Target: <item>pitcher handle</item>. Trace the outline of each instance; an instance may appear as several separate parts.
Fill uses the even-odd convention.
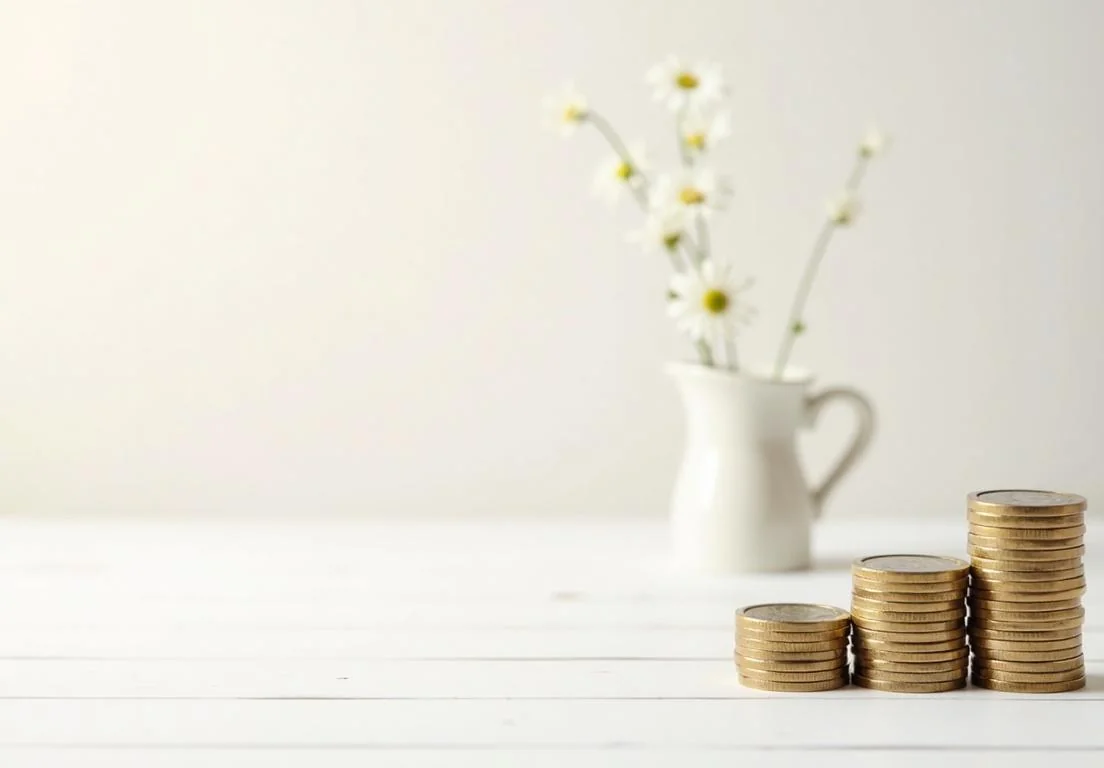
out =
[[[819,516],[826,498],[844,476],[865,453],[873,436],[875,425],[875,414],[870,402],[860,391],[847,387],[837,387],[824,390],[811,396],[806,400],[805,409],[806,426],[814,426],[824,406],[832,401],[845,401],[851,404],[857,416],[857,427],[850,443],[843,454],[824,479],[812,492],[814,515]]]

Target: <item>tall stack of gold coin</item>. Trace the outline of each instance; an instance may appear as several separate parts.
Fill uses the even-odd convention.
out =
[[[1081,598],[1087,588],[1083,564],[1086,499],[1077,495],[1025,490],[975,492],[968,497],[969,551],[971,558],[970,616],[968,626],[973,657],[972,680],[976,686],[1002,691],[1024,693],[1046,693],[1076,690],[1085,686],[1085,667],[1081,641],[1084,615]]]
[[[832,606],[794,603],[779,603],[750,606],[737,611],[735,659],[739,670],[739,681],[745,686],[762,690],[802,692],[824,691],[842,687],[848,684],[848,637],[850,630],[850,618],[846,611]]]
[[[903,693],[934,693],[965,687],[969,661],[965,627],[968,564],[960,559],[927,555],[883,555],[858,559],[852,566],[852,607],[854,666],[853,682],[860,687]]]

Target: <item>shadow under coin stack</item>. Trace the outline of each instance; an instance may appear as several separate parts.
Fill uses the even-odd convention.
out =
[[[965,687],[969,662],[965,628],[968,563],[954,558],[924,555],[884,555],[860,559],[852,565],[852,607],[854,667],[853,683],[865,688],[904,693],[936,693]]]
[[[971,559],[970,615],[968,626],[973,657],[972,680],[976,686],[1000,691],[1022,693],[1050,693],[1077,690],[1085,686],[1085,667],[1081,641],[1085,613],[1080,600],[1087,586],[1083,564],[1086,500],[1081,496],[1037,491],[1006,490],[975,493],[968,496],[969,548]]]
[[[741,684],[747,687],[770,691],[803,692],[825,691],[846,686],[849,680],[847,655],[850,618],[846,611],[832,606],[794,603],[779,603],[750,606],[737,611],[735,658]]]

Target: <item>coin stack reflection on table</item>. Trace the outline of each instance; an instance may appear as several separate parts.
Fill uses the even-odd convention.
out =
[[[926,555],[883,555],[859,559],[852,566],[852,607],[854,666],[853,682],[861,687],[903,693],[933,693],[963,688],[966,683],[969,659],[965,628],[968,563],[954,558]]]
[[[740,681],[744,686],[770,691],[808,692],[829,690],[845,686],[848,682],[848,637],[850,630],[850,617],[846,611],[832,606],[796,603],[780,603],[750,606],[737,611],[735,656]]]
[[[976,492],[968,497],[968,548],[971,558],[970,615],[968,626],[973,659],[972,680],[976,686],[1001,691],[1023,693],[1047,693],[1077,690],[1085,686],[1085,666],[1082,651],[1082,628],[1085,613],[1080,600],[1087,586],[1083,564],[1086,502],[1082,496],[1038,491],[1011,491]]]

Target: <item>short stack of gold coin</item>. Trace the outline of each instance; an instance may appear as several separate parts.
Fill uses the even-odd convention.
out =
[[[848,685],[848,638],[850,630],[850,618],[846,611],[831,606],[795,603],[776,603],[750,606],[737,611],[735,656],[740,681],[744,686],[769,691],[804,692],[825,691]]]
[[[883,555],[858,559],[852,566],[852,607],[854,667],[853,682],[860,687],[903,693],[935,693],[965,687],[969,661],[965,627],[968,563],[954,558],[926,555]]]
[[[971,558],[970,617],[967,625],[973,654],[972,679],[976,686],[1001,691],[1023,693],[1049,693],[1077,690],[1085,686],[1085,665],[1082,650],[1082,628],[1085,614],[1080,600],[1087,586],[1083,564],[1086,500],[1081,496],[1040,491],[1008,490],[975,493],[968,496],[969,550]]]

